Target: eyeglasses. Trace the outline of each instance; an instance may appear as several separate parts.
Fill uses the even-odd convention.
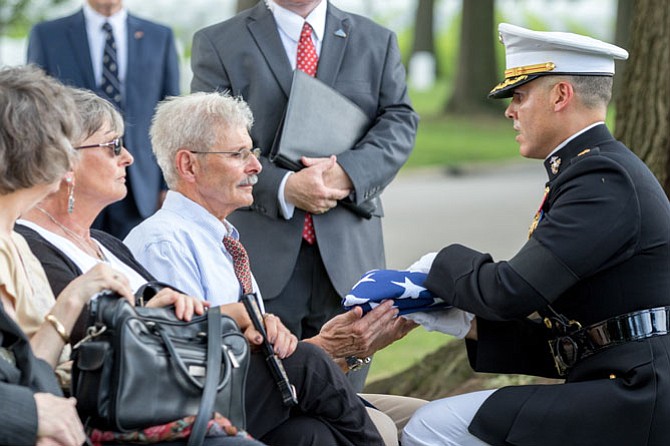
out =
[[[114,156],[119,156],[123,148],[123,137],[119,137],[109,142],[98,144],[89,145],[81,146],[74,148],[77,150],[92,148],[105,147],[111,148],[113,152]]]
[[[256,148],[250,149],[246,148],[238,151],[198,151],[190,150],[189,153],[200,154],[224,154],[231,158],[238,160],[243,163],[247,161],[252,154],[257,160],[260,156],[261,152],[261,148]]]

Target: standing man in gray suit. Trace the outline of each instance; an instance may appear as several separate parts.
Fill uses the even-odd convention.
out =
[[[383,213],[379,196],[405,162],[413,147],[418,119],[408,98],[404,72],[395,34],[363,17],[341,11],[326,0],[266,0],[228,20],[201,30],[194,35],[192,57],[192,91],[230,91],[232,95],[243,97],[253,111],[256,123],[250,132],[254,144],[262,149],[263,172],[254,188],[254,204],[231,214],[230,219],[239,230],[268,310],[278,315],[292,332],[302,338],[315,336],[323,323],[340,311],[340,300],[366,271],[385,266],[381,221]],[[311,61],[316,63],[316,78],[335,89],[358,105],[369,117],[372,125],[356,146],[332,159],[304,159],[305,168],[296,174],[272,164],[267,158],[289,97],[293,70],[301,67],[297,56],[302,50],[301,36],[313,45]],[[371,218],[360,217],[338,203],[341,198],[357,204],[375,204]],[[313,233],[304,237],[306,218],[312,220]],[[352,367],[361,363],[356,358],[351,358]]]
[[[31,31],[26,61],[40,66],[50,75],[69,85],[90,90],[114,103],[123,114],[125,123],[124,143],[135,161],[128,169],[128,176],[125,180],[129,191],[124,199],[105,208],[93,226],[121,238],[157,209],[166,188],[159,168],[152,153],[148,131],[156,104],[168,96],[179,95],[179,65],[172,32],[169,28],[137,17],[127,12],[120,0],[85,0],[82,9],[70,16],[38,24]],[[76,199],[76,184],[73,192]]]

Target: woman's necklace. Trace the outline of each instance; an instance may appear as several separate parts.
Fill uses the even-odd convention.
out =
[[[36,206],[37,209],[49,218],[49,220],[59,227],[64,234],[78,245],[89,255],[93,252],[93,256],[104,262],[108,262],[108,260],[104,253],[95,241],[90,241],[90,242],[83,237],[68,228],[57,220],[56,218],[43,208]]]

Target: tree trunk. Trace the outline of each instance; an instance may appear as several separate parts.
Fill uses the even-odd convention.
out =
[[[445,107],[446,113],[473,113],[494,111],[499,114],[503,104],[499,101],[488,100],[487,95],[497,82],[496,64],[494,46],[497,41],[495,37],[494,14],[494,0],[463,0],[459,55],[457,71],[453,92]]]
[[[238,13],[242,11],[250,8],[254,6],[258,3],[259,0],[237,0],[237,4],[236,11]]]
[[[434,0],[419,0],[417,7],[417,11],[415,17],[414,42],[413,40],[412,54],[420,51],[435,54],[433,21],[434,13]]]
[[[628,48],[630,44],[630,36],[631,26],[634,8],[634,0],[618,0],[617,5],[617,10],[615,36],[614,43],[619,46],[624,48]],[[613,89],[613,99],[616,100],[622,88],[626,63],[627,61],[615,60],[615,73]]]
[[[616,103],[617,113],[615,131],[616,137],[633,150],[649,167],[659,180],[667,195],[670,196],[670,79],[667,72],[670,65],[670,3],[666,0],[637,0],[635,4],[629,49],[630,55],[624,75],[621,94]]]
[[[419,0],[415,16],[414,27],[414,38],[408,65],[408,77],[411,86],[420,91],[424,91],[433,87],[437,76],[438,66],[435,48],[433,23],[434,19],[434,0]]]

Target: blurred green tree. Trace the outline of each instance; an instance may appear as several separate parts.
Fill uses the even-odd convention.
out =
[[[33,0],[0,0],[0,37],[11,33],[15,27],[27,29],[30,26],[31,20],[25,13],[29,10],[28,8],[35,3]],[[62,3],[67,0],[48,0],[44,6],[46,7],[57,4]],[[34,12],[30,15],[34,16]]]
[[[471,1],[463,0],[458,63],[453,90],[444,108],[446,113],[487,113],[494,112],[499,115],[501,106],[500,101],[488,100],[487,95],[497,80],[495,50],[494,0],[485,0]]]
[[[414,23],[414,28],[413,41],[411,53],[413,55],[419,52],[426,52],[437,58],[435,47],[434,34],[434,14],[435,0],[421,0],[417,2],[417,6]]]
[[[635,0],[618,0],[617,5],[617,10],[615,32],[615,44],[624,48],[628,48],[630,43],[631,26]],[[624,77],[624,73],[626,62],[627,61],[615,60],[615,70],[617,74],[614,78],[613,93],[615,100],[620,92]]]

